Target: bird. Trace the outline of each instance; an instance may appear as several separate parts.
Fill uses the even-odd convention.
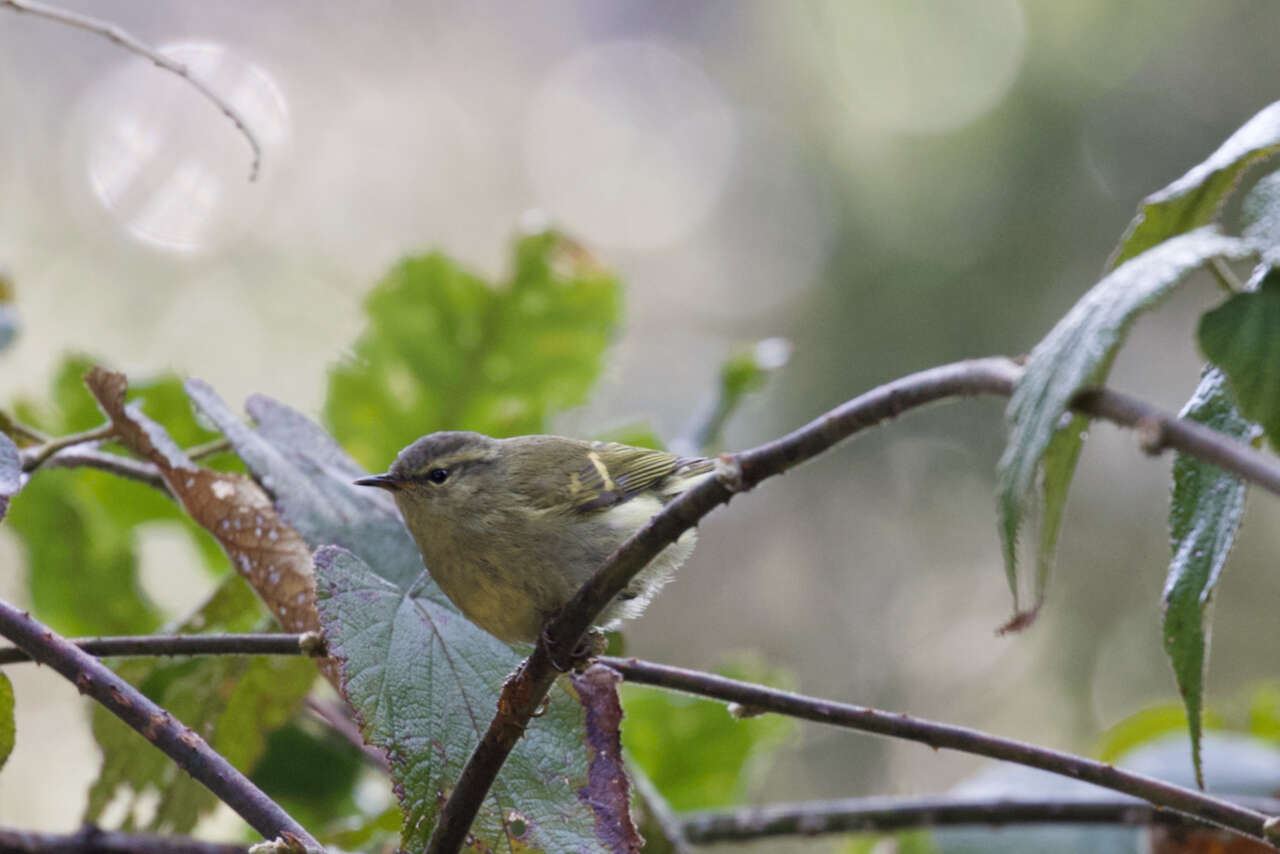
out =
[[[403,449],[385,473],[358,479],[355,484],[390,491],[434,581],[466,618],[490,634],[508,643],[536,643],[548,619],[565,605],[617,547],[646,524],[667,503],[715,472],[713,460],[621,444],[540,434],[498,439],[471,431],[441,431],[425,435]],[[598,628],[607,630],[640,614],[695,548],[696,533],[692,528],[656,556],[607,607],[598,620]]]

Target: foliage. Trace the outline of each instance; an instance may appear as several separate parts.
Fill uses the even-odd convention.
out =
[[[14,696],[12,684],[6,675],[0,672],[0,769],[2,769],[14,747],[15,741]]]
[[[767,769],[774,752],[797,732],[795,721],[774,715],[741,719],[733,717],[720,702],[638,686],[624,685],[622,695],[627,714],[624,738],[628,752],[676,810],[707,809],[742,802]],[[787,688],[787,675],[751,657],[741,657],[716,670],[721,676]]]
[[[335,436],[355,458],[373,469],[384,469],[399,450],[420,435],[442,429],[469,429],[499,437],[543,431],[548,414],[582,402],[600,370],[602,353],[614,334],[620,311],[620,289],[616,278],[574,243],[553,230],[524,237],[515,243],[510,280],[493,286],[439,253],[405,259],[369,294],[365,308],[370,321],[354,346],[354,358],[332,370],[324,415]]]

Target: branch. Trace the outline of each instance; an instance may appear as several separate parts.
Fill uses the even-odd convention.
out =
[[[970,797],[942,796],[926,798],[871,797],[740,808],[731,810],[685,813],[677,818],[690,842],[706,844],[730,841],[751,841],[769,837],[798,835],[809,836],[846,833],[883,833],[914,829],[972,825],[1003,826],[1026,824],[1103,824],[1107,825],[1205,827],[1201,822],[1180,813],[1163,810],[1137,800],[1125,798],[1003,799],[978,799]],[[1280,801],[1266,798],[1247,798],[1240,802],[1270,812],[1280,812]]]
[[[235,124],[250,146],[252,157],[249,180],[256,181],[260,168],[262,153],[261,144],[241,113],[207,84],[191,73],[187,65],[166,56],[113,23],[33,0],[0,0],[0,5],[8,6],[15,11],[28,13],[97,34],[185,80],[206,98]]]
[[[1022,370],[1009,359],[994,357],[942,365],[883,385],[849,401],[787,435],[746,452],[720,455],[716,477],[708,478],[676,498],[611,555],[561,612],[547,624],[542,640],[503,687],[496,714],[470,757],[445,805],[427,850],[431,854],[452,854],[460,850],[479,807],[505,761],[557,675],[552,661],[565,661],[604,608],[649,561],[712,510],[765,479],[799,465],[858,432],[908,411],[946,398],[990,394],[1009,396]],[[1072,407],[1129,426],[1158,424],[1160,442],[1152,446],[1155,450],[1168,446],[1212,462],[1280,495],[1280,463],[1252,448],[1112,391],[1100,390],[1078,397]]]
[[[265,633],[257,634],[203,634],[109,637],[68,639],[87,654],[101,657],[138,656],[229,655],[303,655],[320,658],[328,656],[322,634],[314,631],[300,634]],[[0,648],[0,665],[31,661],[31,656],[21,648]]]
[[[24,612],[0,599],[0,632],[39,663],[48,665],[137,731],[230,807],[267,840],[285,838],[310,848],[320,849],[316,840],[278,805],[206,743],[196,732],[182,724],[99,661]]]
[[[69,449],[56,453],[43,462],[42,468],[93,468],[150,486],[169,495],[168,489],[161,475],[154,465],[115,454],[92,450]]]
[[[24,831],[0,828],[0,852],[7,854],[247,854],[249,848],[243,845],[203,842],[185,837],[173,837],[145,834],[131,834],[104,830],[92,825],[86,825],[74,834],[61,834]]]
[[[601,657],[599,662],[618,671],[628,681],[699,695],[816,722],[922,743],[936,749],[947,748],[1036,768],[1108,788],[1263,841],[1271,842],[1263,829],[1269,819],[1267,815],[1200,792],[1127,771],[1102,762],[965,728],[783,691],[707,673],[632,659]]]
[[[31,472],[59,451],[69,447],[113,437],[116,431],[113,424],[109,423],[94,429],[47,440],[38,446],[21,450],[22,472]]]

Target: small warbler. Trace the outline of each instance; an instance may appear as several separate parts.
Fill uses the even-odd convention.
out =
[[[548,617],[562,607],[615,549],[650,520],[666,503],[714,471],[713,461],[614,443],[593,442],[547,435],[495,439],[478,433],[446,431],[425,435],[401,451],[387,473],[357,480],[357,484],[390,490],[434,580],[466,617],[483,629],[506,642],[536,642]],[[608,629],[622,619],[637,616],[693,550],[696,535],[692,529],[658,555],[609,606],[599,620]]]

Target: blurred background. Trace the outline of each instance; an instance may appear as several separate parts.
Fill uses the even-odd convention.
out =
[[[14,283],[22,333],[0,359],[0,400],[43,395],[60,357],[80,350],[139,376],[168,370],[209,380],[231,402],[260,391],[316,415],[330,365],[344,358],[362,326],[361,297],[398,258],[438,247],[491,277],[504,272],[511,235],[545,221],[570,232],[626,281],[625,324],[591,404],[559,417],[557,432],[587,436],[642,418],[672,439],[707,401],[720,361],[740,343],[781,335],[795,343],[792,360],[731,422],[726,445],[743,448],[780,434],[873,385],[945,360],[1028,350],[1095,280],[1142,196],[1175,179],[1280,93],[1273,49],[1280,7],[1258,3],[1132,2],[652,2],[274,4],[110,1],[65,5],[112,21],[188,64],[246,115],[265,146],[261,177],[249,183],[250,151],[229,121],[185,83],[91,34],[0,9],[0,263]],[[1169,553],[1165,522],[1169,460],[1144,458],[1132,437],[1099,425],[1081,460],[1047,608],[1026,634],[996,637],[1010,607],[994,525],[992,472],[1003,441],[1002,401],[980,399],[916,412],[742,498],[705,521],[695,559],[628,635],[629,653],[702,668],[744,649],[791,673],[797,689],[1083,751],[1109,726],[1145,705],[1177,697],[1159,639],[1159,597]],[[15,668],[20,745],[0,781],[0,824],[70,830],[97,760],[76,692],[46,672]],[[976,771],[977,759],[806,726],[751,791],[752,801],[942,791]],[[1227,705],[1273,671],[1280,604],[1274,498],[1257,497],[1218,596],[1208,702]],[[1196,316],[1219,296],[1205,279],[1140,324],[1113,372],[1113,384],[1176,410],[1194,388],[1200,363],[1191,338]],[[208,589],[184,540],[159,529],[143,536],[143,579],[170,614],[188,610]],[[24,558],[10,532],[0,526],[0,596],[21,596]]]

